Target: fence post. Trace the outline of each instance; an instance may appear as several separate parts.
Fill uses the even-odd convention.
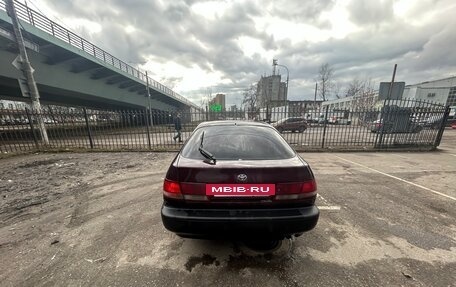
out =
[[[387,100],[385,98],[383,105],[383,106],[381,109],[381,115],[379,121],[380,127],[380,131],[378,131],[377,132],[376,138],[374,146],[376,148],[381,148],[383,144],[383,138],[384,126],[385,126],[387,122],[385,118],[385,109]],[[389,105],[389,102],[388,103]],[[380,132],[380,135],[379,133]]]
[[[436,148],[440,145],[443,134],[445,129],[446,123],[447,120],[450,112],[450,106],[446,106],[446,107],[440,128],[437,134],[434,144],[434,148]]]
[[[323,126],[323,131],[322,142],[322,146],[320,147],[324,148],[325,142],[326,131],[327,121],[329,106],[330,105],[327,105],[325,111],[325,116]]]
[[[150,130],[150,126],[149,128],[150,122],[150,117],[149,112],[146,108],[145,110],[146,121],[147,133],[148,145],[150,150],[152,149],[151,145]]]
[[[33,124],[32,118],[31,116],[28,108],[25,108],[26,113],[29,124],[30,125],[31,131],[34,141],[36,148],[39,149],[39,145],[38,140],[36,136]]]
[[[87,114],[86,108],[84,106],[83,110],[86,124],[86,126],[88,133],[89,140],[91,149],[93,149],[94,146],[93,141],[93,140],[89,124],[89,120]]]

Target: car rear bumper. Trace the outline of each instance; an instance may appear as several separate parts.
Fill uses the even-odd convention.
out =
[[[183,237],[200,238],[281,238],[311,230],[316,226],[319,216],[319,211],[316,206],[302,207],[298,208],[264,209],[190,209],[180,208],[163,205],[161,212],[162,220],[165,228]]]

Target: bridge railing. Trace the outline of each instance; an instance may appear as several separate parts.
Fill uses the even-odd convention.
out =
[[[14,1],[17,15],[19,19],[61,40],[107,64],[112,66],[146,83],[146,74],[121,60],[67,29],[51,20],[45,16],[37,12],[25,5],[17,1]],[[194,104],[184,97],[162,84],[149,77],[149,86],[158,90],[169,96],[189,105],[194,107]],[[6,0],[0,0],[0,10],[6,11]]]

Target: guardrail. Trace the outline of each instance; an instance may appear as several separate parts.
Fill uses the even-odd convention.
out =
[[[133,67],[109,53],[51,20],[45,16],[37,12],[25,5],[17,1],[14,1],[15,8],[19,19],[49,34],[62,41],[63,41],[95,58],[124,72],[138,79],[144,83],[146,83],[146,74],[138,69]],[[149,77],[149,86],[158,90],[169,96],[190,106],[195,106],[195,104],[169,88]],[[0,0],[0,10],[6,11],[6,4],[5,0]]]

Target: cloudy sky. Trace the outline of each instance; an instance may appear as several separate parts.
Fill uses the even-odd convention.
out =
[[[27,0],[28,6],[39,10],[53,20],[75,32],[123,60],[148,71],[153,78],[168,86],[199,105],[208,94],[225,93],[227,97],[227,104],[239,104],[242,99],[242,91],[251,84],[257,82],[261,75],[272,74],[272,59],[278,59],[279,64],[287,66],[290,73],[289,100],[313,99],[313,91],[318,70],[322,64],[329,63],[334,69],[334,79],[338,84],[339,92],[343,93],[348,82],[355,78],[362,79],[370,78],[378,86],[379,81],[390,81],[394,64],[398,64],[397,80],[409,84],[456,75],[456,1],[452,0],[291,0],[260,1],[136,0]],[[280,72],[286,79],[286,71],[282,68]]]

